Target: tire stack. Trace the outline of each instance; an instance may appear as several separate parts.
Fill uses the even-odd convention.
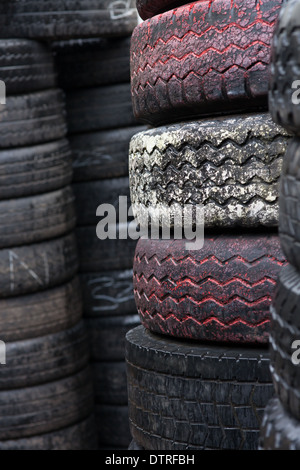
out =
[[[127,238],[119,239],[120,230],[127,230],[127,208],[125,203],[125,212],[119,217],[119,196],[127,197],[129,203],[128,150],[131,137],[145,128],[137,125],[132,110],[130,87],[130,39],[125,22],[124,29],[119,28],[118,37],[85,39],[58,42],[53,45],[59,77],[59,84],[66,92],[67,120],[74,172],[72,185],[76,200],[77,222],[77,234],[84,315],[89,334],[95,394],[98,443],[101,449],[127,449],[130,441],[125,353],[125,335],[128,330],[140,324],[135,305],[133,291],[132,266],[136,241]],[[116,208],[116,219],[112,218],[105,230],[114,231],[114,219],[117,224],[117,239],[98,239],[98,225],[105,215],[105,205]],[[101,204],[103,208],[102,214],[96,211]],[[137,13],[135,8],[136,20],[131,29],[137,24]]]
[[[282,248],[289,264],[281,271],[271,308],[272,320],[270,338],[271,363],[270,368],[276,394],[275,398],[271,400],[265,411],[261,432],[260,448],[267,450],[300,450],[300,367],[299,363],[300,327],[299,307],[300,303],[300,243],[299,220],[300,186],[300,139],[299,84],[300,75],[299,71],[300,21],[300,6],[299,2],[292,0],[282,7],[274,36],[271,66],[271,72],[269,96],[269,105],[273,120],[278,123],[294,135],[289,145],[285,156],[280,185],[279,206],[279,232]]]
[[[57,88],[53,56],[51,50],[40,42],[27,39],[0,39],[0,78],[6,85],[6,104],[2,104],[0,110],[0,321],[1,340],[6,343],[6,359],[0,368],[0,450],[46,450],[95,449],[94,398],[89,364],[88,337],[83,321],[78,274],[78,261],[75,234],[75,214],[74,197],[70,184],[72,176],[71,152],[66,137],[66,124],[63,92]],[[17,36],[18,28],[12,36]]]
[[[156,222],[160,216],[170,216],[173,235],[170,239],[141,237],[137,245],[133,266],[135,300],[142,324],[126,334],[126,349],[130,427],[134,442],[131,447],[149,450],[257,449],[263,411],[274,392],[269,367],[268,339],[270,326],[270,306],[279,271],[286,263],[277,232],[278,222],[278,182],[282,169],[282,161],[290,137],[288,132],[273,122],[268,112],[268,69],[272,36],[282,1],[215,0],[186,3],[170,1],[140,0],[137,5],[140,15],[145,21],[134,30],[131,42],[131,73],[132,95],[135,117],[154,128],[136,135],[131,139],[129,171],[132,203],[137,221],[143,224],[144,210],[149,209]],[[188,238],[178,238],[178,216],[187,204],[204,206],[205,237],[203,249],[191,246]]]

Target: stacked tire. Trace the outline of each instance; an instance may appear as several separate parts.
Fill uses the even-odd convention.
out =
[[[289,264],[283,269],[278,280],[271,309],[272,321],[270,339],[271,361],[270,369],[276,393],[275,399],[271,400],[265,412],[262,426],[260,447],[265,450],[300,450],[299,438],[300,432],[300,379],[299,352],[300,326],[298,309],[299,305],[300,274],[299,225],[299,204],[300,196],[299,173],[300,137],[298,89],[300,75],[297,67],[299,60],[297,46],[300,42],[300,12],[299,3],[292,0],[282,7],[274,36],[271,69],[269,99],[270,110],[274,121],[278,123],[294,135],[286,152],[280,186],[280,197],[279,232],[282,248]]]
[[[121,235],[128,227],[127,214],[129,206],[128,148],[131,137],[146,127],[138,125],[133,115],[130,90],[130,38],[124,27],[123,36],[112,38],[99,38],[58,42],[53,45],[58,70],[60,86],[65,90],[67,111],[68,135],[72,153],[73,175],[72,186],[76,201],[77,223],[76,231],[78,244],[84,316],[89,335],[95,395],[98,444],[101,449],[127,449],[130,441],[125,353],[125,335],[128,330],[140,324],[134,301],[132,273],[132,266],[136,241]],[[105,219],[106,211],[115,211],[111,220]],[[118,203],[120,195],[125,199],[123,206]],[[105,232],[100,230],[100,225],[105,226]],[[115,233],[112,239],[107,233]]]
[[[137,222],[145,226],[145,213],[149,224],[149,233],[138,240],[133,267],[135,301],[143,325],[132,330],[126,336],[129,418],[134,447],[144,448],[145,450],[258,449],[261,419],[268,400],[275,394],[269,369],[270,357],[268,351],[271,303],[280,269],[287,263],[278,239],[278,178],[281,176],[283,158],[290,138],[289,132],[273,122],[268,111],[268,66],[270,61],[271,39],[282,2],[279,0],[259,2],[242,0],[233,3],[228,0],[184,2],[146,0],[137,2],[140,16],[146,20],[136,28],[131,39],[131,88],[135,117],[153,127],[134,136],[130,144],[129,175],[132,201]],[[197,208],[204,208],[205,236],[202,248],[199,244],[201,232],[196,232],[202,219],[197,217]],[[185,230],[185,206],[192,207],[188,231]],[[200,237],[196,242],[191,242],[191,230]],[[168,219],[171,236],[164,235]],[[183,221],[184,235],[179,233]],[[150,229],[156,229],[154,238]]]
[[[0,446],[1,450],[47,450],[95,449],[94,399],[89,362],[88,339],[86,330],[82,320],[82,309],[78,275],[78,260],[75,233],[75,215],[74,196],[70,185],[72,177],[71,153],[66,136],[67,129],[66,124],[63,92],[57,87],[53,56],[48,47],[34,40],[24,39],[0,39],[0,77],[6,88],[6,104],[1,104],[0,115],[0,299],[1,309],[0,322],[2,353],[0,371]]]

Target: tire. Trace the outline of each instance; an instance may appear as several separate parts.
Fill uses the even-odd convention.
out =
[[[137,221],[144,222],[145,218],[142,207],[151,208],[152,214],[170,214],[171,226],[174,226],[174,218],[179,208],[183,211],[185,205],[204,205],[205,227],[262,226],[278,226],[278,211],[279,178],[281,174],[283,158],[289,142],[289,135],[281,128],[273,123],[269,114],[261,114],[243,115],[184,123],[159,128],[139,133],[131,139],[129,161],[131,200]]]
[[[22,198],[0,201],[0,230],[1,236],[0,247],[3,248],[30,244],[60,236],[71,231],[75,227],[76,223],[75,209],[73,192],[70,185],[62,189],[50,193]]]
[[[295,420],[289,413],[285,411],[281,404],[279,399],[272,399],[265,409],[261,430],[260,445],[260,450],[300,450],[300,426],[299,421]]]
[[[118,224],[116,227],[116,233],[117,239],[112,239],[100,240],[97,236],[95,226],[77,227],[76,232],[78,243],[80,272],[92,273],[102,271],[108,271],[128,269],[132,269],[135,248],[137,241],[130,238],[126,239],[120,239],[120,230],[125,231],[128,229],[128,224]]]
[[[0,450],[37,450],[41,451],[48,450],[97,450],[97,446],[95,425],[95,420],[93,415],[90,415],[89,417],[78,423],[66,428],[37,436],[20,439],[0,441]]]
[[[73,182],[96,180],[128,176],[128,152],[130,140],[135,134],[145,129],[145,127],[130,127],[113,130],[84,134],[70,136],[69,140],[72,152],[73,160]]]
[[[58,286],[72,279],[78,270],[78,262],[76,240],[75,235],[72,233],[65,236],[50,241],[38,243],[30,245],[3,249],[0,250],[0,286],[1,284],[0,298],[15,297],[20,295],[43,291],[52,287]]]
[[[217,2],[206,0],[193,3],[152,18],[136,27],[133,33],[131,43],[131,76],[133,107],[136,118],[143,122],[156,126],[166,123],[214,114],[224,114],[262,109],[267,109],[268,97],[268,67],[270,59],[270,47],[275,23],[283,0],[263,0],[258,3],[253,0],[246,3],[240,0],[232,5],[231,0],[221,0]]]
[[[96,420],[98,435],[98,441],[100,446],[106,445],[121,448],[128,448],[131,438],[129,429],[128,410],[128,406],[120,406],[102,405],[96,404],[95,408],[96,410]]]
[[[106,129],[114,129],[123,127],[136,126],[137,122],[133,115],[132,104],[130,92],[130,83],[113,85],[102,87],[92,88],[81,90],[77,90],[66,93],[66,103],[68,126],[69,133],[72,134],[87,132],[98,131]]]
[[[58,141],[35,146],[4,150],[0,151],[0,200],[7,199],[30,196],[38,194],[47,193],[61,188],[71,183],[72,177],[72,160],[71,151],[67,140],[63,139]]]
[[[112,361],[119,362],[125,359],[125,338],[127,331],[140,325],[139,317],[134,312],[130,315],[117,317],[108,317],[93,319],[85,319],[87,330],[89,335],[90,351],[91,360],[94,362],[103,362],[107,361],[112,362]]]
[[[132,450],[130,451],[135,450],[133,451],[138,450],[146,450],[142,447],[138,445],[140,444],[137,444],[135,440],[132,440],[128,448],[128,450]]]
[[[108,204],[115,208],[117,222],[119,222],[119,212],[123,210],[123,204],[119,205],[119,197],[126,197],[125,211],[126,212],[120,215],[127,218],[128,208],[130,205],[130,198],[129,181],[128,177],[123,177],[121,178],[115,178],[96,181],[92,181],[76,183],[72,185],[75,197],[75,203],[77,215],[77,222],[78,226],[84,226],[91,225],[95,227],[99,221],[99,216],[96,215],[98,206],[104,204]]]
[[[83,296],[83,310],[85,317],[95,318],[99,317],[128,315],[136,311],[133,289],[133,274],[132,269],[118,271],[110,271],[95,273],[82,273],[80,276],[81,285]]]
[[[285,269],[282,270],[279,277],[271,311],[272,315],[272,326],[270,338],[271,363],[270,367],[276,393],[285,409],[287,409],[295,418],[300,419],[300,372],[299,365],[293,363],[293,359],[298,360],[297,350],[293,349],[294,341],[299,341],[300,335],[300,327],[298,318],[295,314],[298,310],[300,292],[299,291],[300,275],[292,266],[288,265]]]
[[[208,449],[257,450],[260,425],[264,409],[274,392],[269,371],[269,358],[267,348],[232,348],[213,345],[209,346],[164,338],[153,334],[141,326],[130,331],[126,337],[126,351],[129,403],[129,416],[130,428],[133,439],[146,450],[199,450]]]
[[[140,16],[144,21],[154,16],[167,11],[189,3],[188,0],[137,0],[137,6],[138,12]]]
[[[89,364],[89,357],[88,338],[84,324],[81,320],[78,324],[67,330],[38,338],[24,340],[11,343],[6,343],[6,366],[0,367],[0,391],[16,389],[26,388],[51,382],[70,376],[81,370]]]
[[[0,9],[0,24],[1,36],[6,38],[15,37],[35,38],[42,40],[49,40],[83,38],[89,38],[102,36],[109,37],[130,35],[137,23],[137,16],[134,0],[129,0],[120,4],[106,0],[84,0],[79,3],[75,0],[67,1],[69,0],[44,0],[42,3],[38,0],[32,0],[29,5],[27,0],[11,0],[8,4],[2,5]]]
[[[48,142],[60,139],[66,136],[67,129],[65,119],[64,98],[63,91],[56,89],[49,90],[14,96],[8,96],[6,100],[6,105],[0,107],[0,148],[5,149],[13,147],[29,146]]]
[[[273,120],[291,132],[300,135],[300,123],[299,102],[298,98],[299,94],[297,90],[299,86],[294,87],[300,79],[298,50],[300,45],[300,37],[299,33],[300,23],[300,9],[297,1],[291,0],[282,6],[275,31],[273,40],[270,70],[269,89],[269,107]]]
[[[54,60],[50,49],[38,42],[30,40],[16,39],[5,39],[0,41],[0,53],[1,59],[0,72],[1,80],[5,83],[7,95],[12,95],[28,93],[35,91],[48,89],[56,87],[56,74],[54,64]]]
[[[93,390],[91,381],[90,370],[86,368],[74,375],[54,382],[33,387],[0,392],[0,401],[1,417],[0,436],[1,440],[7,440],[23,438],[51,432],[59,430],[77,423],[88,417],[91,413],[93,409]]]
[[[122,362],[101,362],[93,363],[92,366],[96,403],[99,403],[109,405],[127,405],[128,400],[126,368],[125,359],[124,357]]]
[[[61,286],[33,294],[18,296],[0,300],[0,305],[1,315],[0,320],[1,340],[6,342],[6,343],[43,337],[57,333],[70,328],[80,321],[82,314],[82,304],[80,292],[80,284],[77,276],[69,282]]]
[[[118,38],[103,39],[105,38],[67,41],[63,41],[53,44],[53,48],[58,71],[58,83],[61,88],[67,90],[71,89],[95,87],[120,83],[130,83],[130,37]]]
[[[300,138],[293,138],[288,146],[288,150],[284,158],[284,162],[282,174],[280,182],[279,203],[279,231],[282,247],[288,261],[298,269],[300,269],[300,219],[298,207],[300,199],[299,197],[300,185]]]
[[[282,266],[286,263],[280,248],[280,241],[278,236],[274,234],[267,235],[256,233],[247,235],[243,234],[206,235],[203,248],[196,251],[186,250],[186,240],[156,240],[140,239],[137,245],[133,269],[133,282],[136,305],[143,325],[151,331],[171,336],[198,340],[241,343],[267,343],[270,329],[270,308],[278,274]]]

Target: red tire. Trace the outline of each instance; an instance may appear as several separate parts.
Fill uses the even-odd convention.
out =
[[[248,0],[235,0],[233,7],[231,0],[203,0],[189,4],[154,17],[140,24],[134,31],[131,44],[131,77],[133,105],[135,116],[143,122],[153,125],[158,125],[177,120],[214,114],[221,114],[237,111],[242,112],[260,108],[267,109],[268,79],[268,67],[270,60],[270,49],[275,23],[283,0]]]
[[[148,19],[160,13],[162,13],[175,8],[184,5],[190,2],[187,0],[137,0],[136,2],[138,11],[141,18],[144,20]]]
[[[143,325],[151,331],[176,337],[227,342],[252,343],[267,343],[269,334],[270,320],[269,310],[279,270],[286,262],[281,250],[278,235],[232,235],[206,236],[203,249],[195,251],[187,251],[185,245],[186,240],[156,240],[140,239],[136,249],[133,272],[135,301]]]

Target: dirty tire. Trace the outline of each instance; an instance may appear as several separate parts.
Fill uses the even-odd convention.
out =
[[[150,19],[136,27],[133,33],[131,43],[131,80],[134,115],[141,121],[155,126],[170,122],[213,114],[226,114],[234,112],[245,112],[260,108],[267,109],[268,99],[268,68],[270,60],[270,48],[275,24],[283,0],[261,0],[258,5],[255,0],[251,0],[246,3],[242,0],[238,0],[234,4],[229,0],[210,1],[206,0],[192,3]]]
[[[143,225],[145,218],[142,207],[151,208],[152,214],[159,214],[163,206],[166,214],[170,214],[171,225],[174,225],[174,217],[178,215],[178,207],[182,212],[186,204],[204,206],[205,227],[262,226],[278,226],[278,212],[279,178],[281,174],[283,158],[290,138],[286,131],[273,123],[269,113],[243,115],[183,123],[158,128],[139,133],[131,138],[129,157],[131,200],[136,218]]]
[[[291,0],[283,5],[279,15],[278,22],[274,34],[271,58],[269,88],[269,109],[275,122],[276,122],[291,132],[300,135],[299,91],[299,86],[294,86],[293,83],[300,79],[300,62],[298,53],[300,45],[300,10],[298,1]]]
[[[130,331],[126,337],[126,349],[130,428],[133,439],[147,450],[173,450],[232,449],[255,450],[258,445],[260,425],[264,409],[274,392],[269,371],[269,357],[267,348],[247,348],[208,346],[165,338],[152,334],[141,326]]]
[[[1,80],[5,83],[7,96],[52,88],[56,87],[56,75],[53,56],[50,48],[36,41],[21,39],[4,39],[0,41],[0,54],[1,58],[0,73]]]
[[[92,369],[95,393],[95,399],[97,403],[112,405],[127,405],[128,400],[126,368],[125,359],[125,353],[122,362],[97,362],[92,364]]]
[[[186,249],[186,240],[160,240],[140,239],[136,248],[133,271],[135,299],[139,315],[144,326],[154,332],[182,338],[213,341],[245,343],[267,343],[270,329],[270,307],[279,271],[286,262],[280,248],[280,241],[277,234],[270,235],[256,234],[206,235],[203,248],[195,251]]]
[[[133,272],[131,268],[126,270],[99,272],[100,273],[82,273],[80,276],[81,286],[83,297],[83,312],[86,317],[94,317],[114,316],[131,314],[136,311],[133,289]]]
[[[98,442],[100,446],[106,445],[116,447],[127,448],[131,440],[131,437],[129,429],[128,406],[106,405],[95,404],[96,416],[96,420],[98,435]]]
[[[92,133],[74,135],[69,137],[69,142],[71,147],[73,160],[73,181],[77,182],[119,177],[128,176],[128,151],[131,138],[137,133],[146,129],[140,126],[138,127],[131,127]]]
[[[30,147],[23,147],[15,149],[0,150],[0,199],[8,199],[22,197],[50,192],[63,187],[71,183],[72,177],[72,160],[71,151],[67,140],[63,139],[62,140]]]
[[[137,122],[133,115],[130,87],[130,83],[121,84],[71,91],[66,93],[66,103],[68,126],[69,133],[72,134],[102,130],[107,129],[114,129],[122,127],[136,126]]]
[[[130,37],[124,38],[94,39],[63,41],[52,44],[57,66],[58,74],[58,82],[60,87],[66,90],[80,88],[84,88],[108,85],[118,83],[130,83]]]
[[[0,148],[5,149],[13,147],[27,146],[39,144],[61,139],[66,136],[67,128],[65,119],[64,96],[63,91],[56,89],[51,89],[22,95],[8,96],[6,100],[6,105],[0,106]]]
[[[23,198],[0,201],[0,231],[1,235],[0,240],[0,247],[2,248],[29,244],[57,237],[71,231],[75,226],[76,222],[74,196],[71,186],[52,192]]]
[[[1,412],[0,425],[0,440],[7,440],[33,436],[58,430],[76,423],[87,417],[91,414],[93,407],[93,390],[89,368],[86,368],[81,371],[69,377],[50,383],[22,389],[18,389],[0,392],[0,406]]]
[[[144,21],[154,16],[167,11],[189,3],[187,0],[137,0],[137,8],[140,16]]]
[[[0,300],[1,319],[0,317],[1,340],[7,343],[17,341],[32,339],[57,333],[70,328],[80,321],[82,314],[82,303],[79,279],[76,277],[64,285],[33,294],[18,296]]]
[[[27,0],[12,0],[0,6],[0,25],[1,37],[10,38],[15,36],[23,38],[34,38],[44,40],[71,39],[80,38],[125,36],[130,35],[137,23],[137,16],[134,0],[128,0],[120,7],[120,2],[113,2],[110,0],[82,0],[79,2],[76,0],[42,0],[32,0],[29,4]]]
[[[266,407],[262,423],[259,450],[300,450],[300,422],[297,420],[284,409],[279,399],[277,398],[273,398]]]
[[[78,262],[77,247],[75,235],[72,233],[62,237],[48,241],[25,246],[13,247],[0,250],[0,286],[1,284],[0,298],[13,297],[20,295],[43,291],[50,288],[58,286],[72,279],[78,270]]]

